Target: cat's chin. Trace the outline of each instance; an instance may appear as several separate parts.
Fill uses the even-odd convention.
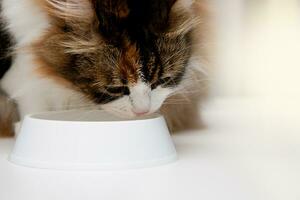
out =
[[[151,112],[147,113],[140,115],[142,114],[135,114],[135,113],[130,111],[126,112],[122,112],[118,110],[104,109],[102,109],[108,113],[113,115],[121,119],[126,119],[130,120],[133,119],[137,119],[148,118],[152,116],[157,115],[157,112]]]

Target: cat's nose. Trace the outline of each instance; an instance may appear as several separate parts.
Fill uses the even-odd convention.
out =
[[[150,108],[151,108],[150,104],[150,100],[149,99],[144,99],[141,103],[140,101],[136,102],[132,102],[132,111],[135,115],[139,116],[144,115],[150,112]]]
[[[144,97],[145,98],[142,98],[138,100],[132,101],[132,107],[131,109],[134,114],[138,116],[144,115],[150,112],[150,110],[151,106],[149,96],[148,98]]]
[[[141,110],[132,109],[132,111],[135,115],[139,116],[146,115],[148,113],[149,113],[150,110],[149,109],[145,109]]]

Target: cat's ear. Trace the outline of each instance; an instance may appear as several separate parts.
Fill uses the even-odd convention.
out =
[[[169,27],[166,33],[167,36],[175,36],[184,35],[200,24],[202,20],[200,16],[201,16],[200,13],[197,13],[197,5],[198,7],[197,2],[196,0],[177,0],[173,6],[172,6],[169,17]]]
[[[79,22],[83,22],[90,23],[91,19],[94,15],[93,9],[90,0],[46,0],[45,6],[44,6],[49,14],[49,15],[55,19],[62,20],[66,22],[72,22],[74,23]]]

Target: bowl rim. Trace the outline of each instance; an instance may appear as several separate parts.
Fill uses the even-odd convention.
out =
[[[79,111],[77,112],[84,111],[91,111],[89,110],[79,110],[73,109],[71,110],[49,111],[42,112],[29,114],[25,116],[25,119],[29,119],[31,120],[47,122],[64,123],[127,123],[125,124],[132,123],[139,123],[147,121],[164,120],[164,118],[161,114],[157,113],[155,113],[151,115],[144,118],[140,118],[124,119],[120,118],[120,120],[110,120],[106,121],[98,120],[100,121],[95,120],[95,121],[90,120],[84,121],[86,120],[67,120],[55,119],[51,119],[39,118],[38,115],[45,115],[50,114],[48,115],[59,113],[65,113]],[[104,110],[93,110],[96,111],[106,113]]]

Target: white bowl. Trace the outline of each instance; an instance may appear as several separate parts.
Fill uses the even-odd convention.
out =
[[[141,119],[129,120],[123,120],[115,117],[102,111],[78,111],[73,111],[51,112],[26,116],[20,130],[12,153],[10,156],[10,161],[16,164],[37,168],[60,169],[81,169],[85,170],[94,169],[120,169],[146,167],[163,164],[176,160],[177,155],[167,127],[164,118],[159,115]]]

